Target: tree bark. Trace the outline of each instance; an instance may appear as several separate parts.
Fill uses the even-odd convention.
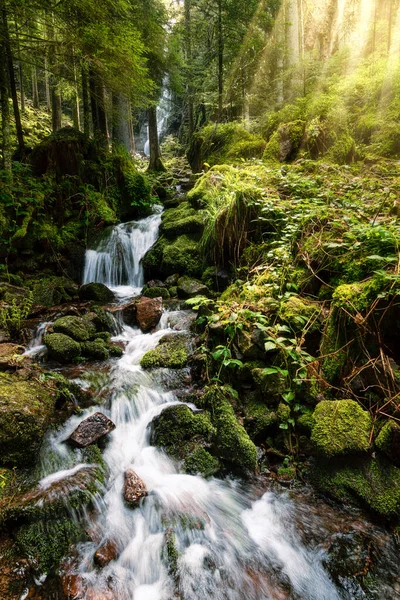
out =
[[[221,123],[222,120],[223,104],[223,62],[224,50],[223,29],[222,6],[222,0],[218,0],[218,66],[218,119]]]
[[[9,82],[13,106],[14,116],[16,127],[19,154],[23,154],[25,147],[18,101],[13,62],[13,58],[10,41],[5,0],[0,0],[0,11],[1,17],[5,51],[5,55],[7,63]]]
[[[148,110],[148,121],[149,135],[150,157],[149,165],[148,170],[153,171],[164,171],[166,170],[162,162],[158,138],[156,106],[151,106]]]
[[[32,95],[33,107],[39,109],[40,105],[37,76],[37,70],[36,66],[32,66],[32,73],[31,77],[32,81]]]
[[[87,64],[83,61],[81,69],[82,89],[83,115],[83,121],[84,133],[88,138],[90,134],[90,104],[89,89],[88,72],[88,68]]]
[[[73,124],[75,129],[80,130],[81,125],[80,120],[80,110],[79,95],[77,78],[75,58],[74,63],[73,69],[74,73],[74,95],[72,107]]]
[[[94,135],[103,136],[106,143],[108,143],[108,137],[107,118],[105,110],[105,90],[103,82],[99,78],[94,68],[90,65],[89,70],[89,89]]]
[[[185,28],[185,39],[187,70],[187,84],[186,88],[188,115],[188,137],[190,142],[194,132],[194,114],[193,91],[191,83],[192,69],[191,70],[192,62],[192,49],[191,16],[191,0],[184,0]]]
[[[11,155],[11,143],[10,122],[9,93],[9,81],[7,67],[7,58],[5,50],[5,44],[0,44],[0,97],[1,107],[2,129],[2,168],[11,173],[12,168]],[[0,38],[4,40],[4,29],[3,20],[0,18]]]
[[[46,101],[46,105],[48,113],[49,112],[51,112],[51,103],[50,84],[49,80],[48,61],[47,56],[44,59],[45,80]],[[46,49],[46,56],[47,55],[47,51]]]
[[[119,146],[121,146],[129,152],[131,151],[129,112],[130,106],[126,97],[119,93],[114,93],[112,104],[113,108],[112,133],[112,137],[113,149]]]

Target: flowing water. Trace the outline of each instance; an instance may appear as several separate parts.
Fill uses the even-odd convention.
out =
[[[285,492],[258,492],[254,486],[233,479],[223,480],[179,473],[179,466],[150,443],[150,424],[165,408],[179,402],[174,391],[173,373],[169,371],[144,372],[139,365],[140,357],[166,335],[180,335],[188,320],[184,310],[173,313],[165,312],[155,332],[143,334],[140,330],[123,325],[123,331],[113,339],[126,342],[125,354],[117,361],[111,361],[103,385],[108,390],[101,403],[71,417],[60,430],[52,433],[42,453],[42,478],[40,485],[43,489],[91,468],[83,459],[80,450],[70,448],[65,442],[80,422],[96,411],[101,411],[115,423],[116,428],[109,436],[103,455],[109,475],[103,487],[93,498],[94,510],[80,515],[79,520],[86,531],[95,531],[94,540],[79,544],[77,557],[69,568],[79,577],[81,587],[80,598],[110,600],[247,600],[335,600],[367,597],[340,590],[331,580],[324,567],[325,549],[323,542],[306,543],[297,523],[311,521],[315,531],[322,528],[317,516],[298,515],[298,504]],[[116,226],[98,250],[88,250],[84,282],[95,280],[116,286],[129,284],[134,292],[144,282],[139,259],[155,239],[159,221],[159,214],[137,223]],[[131,467],[147,485],[148,495],[137,509],[127,508],[123,499],[124,472]],[[95,551],[109,539],[116,544],[118,557],[102,569],[95,566],[93,559]],[[171,570],[171,541],[176,547],[176,570]]]

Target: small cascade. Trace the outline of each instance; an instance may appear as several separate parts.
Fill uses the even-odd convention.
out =
[[[51,324],[51,322],[42,322],[37,326],[35,330],[31,341],[27,347],[24,355],[33,358],[38,359],[42,357],[46,352],[46,347],[43,343],[43,337],[45,334],[47,329]]]
[[[156,212],[145,219],[135,222],[123,223],[111,228],[108,234],[102,238],[96,249],[90,249],[86,251],[83,283],[99,282],[103,283],[112,289],[123,287],[131,288],[131,296],[144,286],[144,278],[141,260],[157,239],[159,226],[161,221],[161,207],[157,207]],[[129,288],[125,295],[129,296]]]
[[[161,97],[160,102],[157,108],[157,126],[158,138],[160,143],[166,135],[168,128],[168,120],[171,114],[171,94],[167,87],[167,82],[165,81],[163,85],[162,93]],[[144,155],[149,156],[150,152],[150,148],[149,139],[147,139],[144,146]]]

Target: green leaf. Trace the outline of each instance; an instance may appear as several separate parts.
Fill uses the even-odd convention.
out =
[[[276,349],[276,345],[275,343],[271,341],[267,341],[264,346],[265,351],[268,352]]]
[[[295,397],[295,393],[293,391],[289,391],[282,394],[282,398],[288,403],[289,403],[293,401]]]
[[[289,427],[288,423],[281,423],[279,426],[280,429],[287,430]]]
[[[264,369],[263,368],[262,374],[265,376],[267,376],[275,374],[278,372],[278,368],[272,367],[268,367]]]

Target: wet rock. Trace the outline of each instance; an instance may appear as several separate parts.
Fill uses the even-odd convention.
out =
[[[400,427],[394,420],[390,420],[385,423],[375,441],[376,447],[392,459],[392,460],[398,467],[400,464]]]
[[[173,287],[177,286],[178,281],[180,277],[179,274],[173,274],[171,275],[165,279],[165,281],[164,285],[169,288],[169,287]]]
[[[150,350],[144,354],[140,362],[141,367],[145,369],[159,368],[180,369],[186,366],[189,356],[189,345],[187,337],[183,335],[169,335],[162,337],[158,345],[154,350]]]
[[[68,336],[76,341],[81,342],[87,341],[95,333],[96,329],[94,325],[89,321],[83,320],[85,319],[75,316],[65,316],[54,321],[53,328],[54,332],[64,334]]]
[[[81,301],[93,301],[98,302],[102,304],[106,304],[114,301],[115,297],[114,294],[108,287],[101,283],[97,283],[93,282],[88,284],[82,285],[79,291],[79,297]]]
[[[236,333],[234,344],[238,352],[237,353],[239,359],[241,357],[247,360],[256,360],[265,358],[265,352],[263,342],[264,337],[262,332],[258,330],[255,330],[251,333],[239,329]]]
[[[132,326],[136,326],[137,324],[137,307],[138,301],[136,298],[134,301],[126,305],[122,308],[122,313],[123,321],[128,325]]]
[[[0,343],[0,370],[6,370],[11,367],[14,367],[23,361],[21,356],[24,351],[24,347],[16,344],[8,343]]]
[[[352,452],[364,452],[368,450],[370,445],[370,436],[372,425],[371,416],[358,403],[352,400],[340,400],[336,401],[320,401],[314,412],[315,424],[312,431],[311,439],[320,455],[327,457],[331,457]]]
[[[60,333],[53,333],[45,336],[43,340],[47,348],[49,358],[62,363],[67,363],[73,360],[79,356],[81,351],[80,344],[67,335]]]
[[[102,568],[104,568],[108,563],[117,558],[118,554],[117,544],[112,540],[108,540],[100,546],[97,550],[94,555],[94,560],[95,564]]]
[[[123,495],[124,499],[129,505],[133,507],[137,506],[141,499],[147,495],[147,489],[145,484],[139,477],[132,469],[128,469],[124,474],[125,480],[123,490]]]
[[[155,279],[148,281],[145,287],[150,288],[156,288],[165,287],[165,284],[160,280]]]
[[[157,286],[151,287],[145,286],[142,291],[142,295],[151,298],[161,297],[165,300],[169,299],[170,298],[170,294],[167,288],[163,287],[159,287]]]
[[[92,415],[80,423],[79,425],[71,435],[68,441],[73,445],[77,447],[83,448],[95,443],[107,435],[113,430],[115,429],[115,424],[110,419],[100,412],[97,412]]]
[[[36,458],[55,406],[55,396],[51,389],[35,380],[22,381],[19,377],[1,373],[0,378],[0,465],[27,466],[33,464]]]
[[[104,340],[99,338],[92,341],[82,343],[81,347],[83,356],[97,360],[107,360],[110,354],[108,349],[105,344]]]
[[[178,280],[177,286],[178,296],[185,298],[189,298],[200,295],[208,295],[209,291],[206,285],[199,281],[195,279],[187,277],[183,277]]]
[[[162,297],[154,298],[149,298],[143,297],[137,302],[136,315],[138,324],[140,328],[144,331],[154,328],[159,322],[161,318],[162,314]]]

